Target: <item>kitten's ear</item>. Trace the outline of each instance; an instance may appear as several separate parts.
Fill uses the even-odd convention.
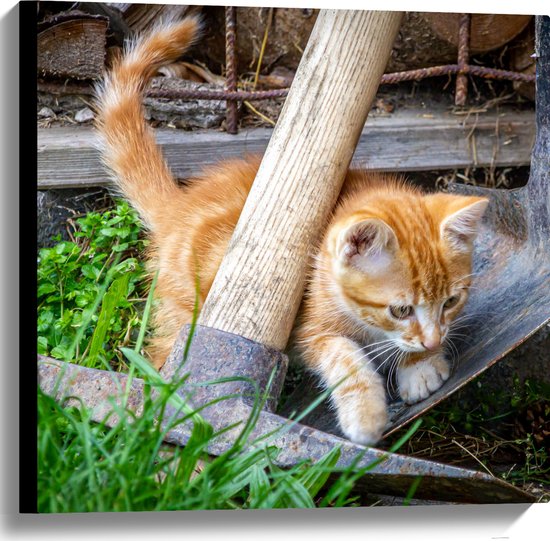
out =
[[[466,197],[459,200],[463,206],[446,217],[441,223],[440,230],[442,238],[446,240],[455,248],[461,251],[469,249],[477,233],[479,223],[488,205],[489,200],[485,198],[471,197]]]
[[[393,251],[397,248],[398,242],[394,232],[384,221],[372,218],[353,224],[339,234],[337,246],[337,254],[343,262],[354,266],[362,270],[368,271],[387,266],[391,260]]]

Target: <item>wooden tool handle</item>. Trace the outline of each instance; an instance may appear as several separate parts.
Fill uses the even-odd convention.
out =
[[[297,71],[296,75],[252,188],[226,253],[199,318],[199,324],[237,334],[281,350],[286,346],[303,293],[308,261],[317,240],[334,205],[392,48],[402,17],[401,12],[380,12],[327,10],[320,13]]]

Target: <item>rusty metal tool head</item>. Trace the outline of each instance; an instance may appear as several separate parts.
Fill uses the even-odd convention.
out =
[[[368,493],[404,497],[413,483],[421,478],[414,498],[469,503],[513,503],[534,501],[531,495],[499,479],[484,473],[357,445],[335,435],[300,424],[273,412],[286,369],[286,357],[278,351],[236,335],[201,326],[196,327],[185,361],[182,365],[191,327],[187,325],[181,332],[161,374],[167,379],[184,377],[185,382],[177,392],[211,424],[215,432],[222,432],[208,447],[209,454],[218,456],[228,451],[255,410],[254,398],[266,390],[269,397],[248,438],[250,446],[267,445],[280,449],[273,462],[281,467],[292,467],[306,460],[316,462],[336,447],[340,447],[340,457],[337,466],[344,468],[353,464],[355,469],[369,468],[356,484]],[[92,419],[100,422],[107,418],[106,425],[111,426],[119,421],[113,413],[113,401],[129,383],[125,374],[87,368],[43,357],[39,357],[39,382],[44,392],[72,405],[83,403],[91,409]],[[186,445],[193,425],[181,424],[168,431],[164,441],[176,445]],[[129,392],[128,407],[139,413],[143,399],[143,380],[134,377]],[[166,413],[169,418],[173,412],[169,407]]]

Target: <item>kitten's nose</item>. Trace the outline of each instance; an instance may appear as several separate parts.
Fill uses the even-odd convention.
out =
[[[433,351],[437,349],[440,345],[441,343],[440,339],[434,340],[436,339],[428,339],[424,340],[426,341],[421,342],[421,344],[425,349],[429,351]]]
[[[437,349],[441,344],[441,334],[439,330],[435,329],[431,335],[425,336],[421,344],[425,349],[429,351],[433,351]]]

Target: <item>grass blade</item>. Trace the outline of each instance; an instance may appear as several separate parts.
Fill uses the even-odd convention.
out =
[[[65,360],[72,361],[75,353],[83,337],[85,332],[97,310],[114,276],[116,267],[121,258],[121,253],[118,253],[113,263],[112,268],[108,271],[104,281],[91,307],[85,311],[80,325],[76,333],[75,337],[68,350]]]
[[[158,270],[154,276],[152,280],[143,314],[142,319],[141,325],[139,333],[134,349],[135,353],[140,353],[142,349],[149,320],[153,302],[154,298],[154,292],[158,278]]]
[[[91,340],[89,353],[87,358],[82,364],[88,367],[96,367],[96,360],[103,345],[110,326],[110,320],[121,300],[125,298],[127,294],[130,275],[126,274],[113,281],[103,298],[100,312],[96,326]]]

